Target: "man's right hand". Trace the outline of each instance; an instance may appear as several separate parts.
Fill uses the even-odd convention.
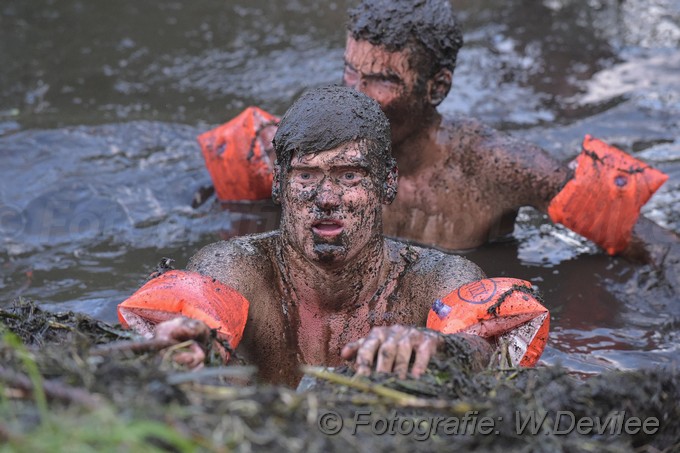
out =
[[[205,349],[209,346],[211,339],[211,330],[204,322],[186,317],[178,317],[171,320],[165,321],[157,325],[154,332],[154,339],[167,341],[171,343],[176,344],[192,340],[192,343],[188,346],[189,350],[180,352],[173,355],[173,359],[176,363],[193,368],[202,367],[206,356]]]

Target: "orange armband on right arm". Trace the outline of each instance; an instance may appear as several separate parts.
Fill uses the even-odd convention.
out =
[[[224,124],[202,134],[197,137],[218,198],[223,201],[257,200],[271,198],[273,164],[267,153],[267,149],[271,147],[272,131],[280,119],[257,107],[248,107],[236,117]]]
[[[539,302],[530,282],[512,278],[491,278],[465,284],[434,303],[428,315],[426,327],[445,334],[462,333],[475,334],[490,340],[501,339],[507,341],[509,346],[508,351],[513,364],[524,366],[534,366],[540,357],[547,342],[549,330],[549,311]]]
[[[574,176],[552,200],[548,208],[548,214],[552,220],[591,240],[612,255],[625,250],[631,239],[633,228],[639,216],[640,209],[667,179],[667,175],[651,167],[620,150],[586,134],[583,144],[583,150],[577,159],[577,166]]]
[[[117,307],[118,317],[124,327],[133,329],[147,336],[151,336],[157,323],[181,316],[185,316],[205,322],[212,329],[216,329],[219,338],[228,342],[232,350],[237,347],[242,338],[247,319],[249,303],[240,293],[217,280],[194,272],[177,270],[171,270],[149,281]]]

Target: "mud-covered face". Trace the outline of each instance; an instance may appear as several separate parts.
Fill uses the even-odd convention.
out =
[[[408,50],[391,52],[380,46],[376,46],[367,41],[357,40],[348,35],[345,52],[345,63],[343,77],[343,84],[362,92],[377,101],[388,118],[390,122],[393,144],[398,144],[412,132],[417,119],[427,104],[425,89],[418,82],[418,73],[411,67]]]
[[[381,185],[364,154],[365,148],[358,143],[352,142],[327,151],[299,156],[295,154],[291,161],[290,170],[283,177],[281,232],[286,241],[311,261],[331,265],[341,264],[354,258],[373,240],[382,238],[381,207]]]

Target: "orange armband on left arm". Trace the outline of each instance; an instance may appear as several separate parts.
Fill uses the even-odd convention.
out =
[[[232,350],[237,347],[242,338],[247,319],[249,303],[240,293],[217,280],[194,272],[177,270],[171,270],[149,281],[117,307],[118,317],[123,327],[131,328],[147,336],[152,336],[155,324],[180,316],[184,316],[205,322],[212,329],[216,329],[218,336],[229,343]]]
[[[248,107],[236,117],[224,124],[202,134],[197,137],[211,178],[218,198],[223,201],[234,201],[270,199],[272,194],[273,164],[267,153],[267,148],[271,148],[272,131],[279,121],[277,117],[257,107]]]
[[[552,220],[591,240],[612,255],[624,251],[630,242],[633,228],[639,217],[640,209],[668,178],[666,174],[649,166],[620,150],[586,134],[583,144],[583,150],[577,159],[577,166],[574,176],[552,200],[548,208],[548,214]]]
[[[549,330],[549,312],[540,302],[531,284],[523,280],[511,278],[490,278],[468,283],[453,291],[442,299],[435,301],[428,315],[427,327],[445,334],[462,333],[475,334],[490,340],[500,339],[509,342],[508,351],[513,364],[524,366],[534,366],[540,357],[547,342]]]

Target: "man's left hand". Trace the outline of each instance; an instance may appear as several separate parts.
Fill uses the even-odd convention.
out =
[[[343,358],[350,360],[356,357],[356,372],[360,375],[370,375],[374,366],[376,372],[397,373],[400,379],[406,378],[412,355],[416,354],[410,374],[415,378],[420,377],[426,369],[431,357],[435,354],[442,341],[442,337],[430,331],[399,325],[387,327],[373,327],[367,336],[345,346],[341,353]],[[375,359],[377,354],[377,363]]]

